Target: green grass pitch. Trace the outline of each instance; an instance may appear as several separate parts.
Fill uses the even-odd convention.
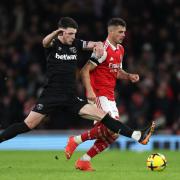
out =
[[[166,151],[138,152],[118,151],[107,151],[97,156],[92,161],[93,167],[97,170],[94,172],[83,172],[75,169],[74,164],[75,160],[83,154],[83,152],[75,152],[71,160],[67,161],[62,151],[0,151],[0,180],[180,180],[180,152]],[[148,155],[155,152],[163,153],[167,157],[168,165],[163,172],[153,172],[146,169],[146,160]]]

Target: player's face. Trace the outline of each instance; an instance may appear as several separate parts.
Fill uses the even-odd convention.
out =
[[[123,41],[125,37],[126,27],[120,26],[115,26],[113,31],[112,34],[113,41],[117,44],[122,43],[122,41]]]
[[[65,29],[65,30],[63,34],[63,37],[65,44],[72,45],[73,42],[75,38],[76,32],[77,34],[77,29],[72,28],[69,28]]]

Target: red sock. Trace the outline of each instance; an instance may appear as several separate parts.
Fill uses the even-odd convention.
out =
[[[100,125],[101,127],[100,123],[96,123],[94,127],[91,129],[81,134],[81,135],[82,142],[89,140],[97,139],[98,138],[102,136],[101,132],[101,128]]]
[[[115,134],[111,131],[105,126],[103,126],[105,125],[101,123],[97,123],[93,128],[81,134],[82,143],[83,142],[88,140],[101,139],[106,139],[106,141],[108,141],[110,143],[114,142],[114,137],[116,140],[116,138]]]
[[[109,146],[109,143],[106,141],[101,139],[97,139],[99,140],[96,140],[94,144],[87,152],[88,155],[92,158],[104,150]]]
[[[88,155],[92,158],[103,151],[104,150],[115,141],[118,137],[118,136],[113,133],[111,134],[109,134],[105,136],[101,137],[101,139],[97,139],[94,144],[87,152]]]
[[[103,151],[104,150],[111,144],[119,137],[118,135],[111,131],[105,126],[101,123],[100,123],[92,129],[91,128],[90,133],[95,133],[93,134],[95,138],[95,135],[98,136],[98,137],[93,146],[88,150],[87,154],[92,158]],[[99,131],[96,130],[99,129]],[[96,131],[97,134],[95,134]]]

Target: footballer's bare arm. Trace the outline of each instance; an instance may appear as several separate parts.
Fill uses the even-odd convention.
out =
[[[129,80],[134,83],[139,81],[139,75],[138,74],[134,74],[128,73],[122,69],[119,69],[119,70],[117,74],[117,79],[120,79]]]
[[[57,35],[61,35],[63,33],[64,29],[60,28],[56,30],[51,33],[44,38],[42,42],[44,48],[48,48],[48,47],[52,46],[52,40],[57,37],[59,36]]]
[[[87,42],[86,43],[83,47],[84,50],[91,50],[95,52],[96,50],[96,53],[98,56],[99,59],[103,54],[104,50],[104,46],[102,42],[98,41],[100,42],[89,41]]]
[[[86,90],[86,96],[89,101],[94,103],[96,99],[96,96],[91,85],[90,78],[90,71],[91,71],[95,69],[97,65],[92,62],[90,59],[81,70],[81,76],[83,84]]]

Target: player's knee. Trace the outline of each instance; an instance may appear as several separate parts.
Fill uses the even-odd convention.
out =
[[[32,122],[24,121],[24,122],[27,126],[30,130],[31,129],[35,128],[35,126]]]
[[[29,119],[25,119],[24,123],[26,124],[29,129],[33,129],[39,124],[39,120],[33,119],[34,120]]]
[[[24,122],[27,126],[28,127],[30,128],[28,129],[32,129],[36,127],[42,120],[42,119],[46,116],[35,112],[31,112],[25,120]]]

